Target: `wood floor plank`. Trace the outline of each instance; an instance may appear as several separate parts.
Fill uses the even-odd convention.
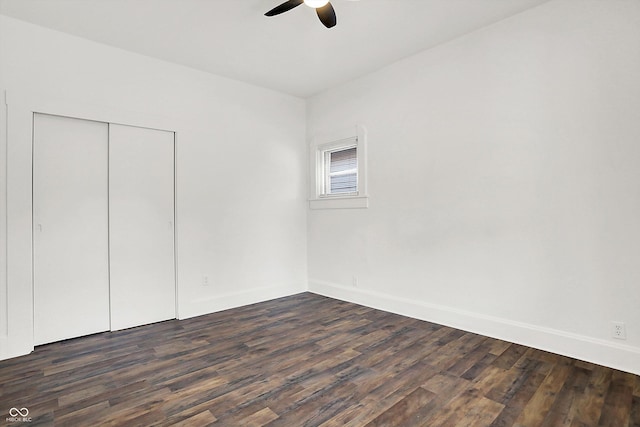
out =
[[[462,408],[464,415],[455,426],[458,427],[483,426],[490,426],[504,408],[504,405],[495,402],[482,396],[478,396],[478,397]]]
[[[211,412],[207,410],[199,413],[191,417],[187,418],[182,421],[171,424],[175,427],[185,427],[202,426],[206,426],[213,425],[217,420],[211,413]]]
[[[533,365],[533,369],[525,372],[518,388],[512,388],[507,398],[503,400],[504,408],[491,425],[491,427],[506,427],[513,426],[516,420],[520,415],[523,409],[532,397],[544,380],[547,374],[539,372],[540,361]]]
[[[417,412],[435,398],[435,394],[420,387],[418,387],[397,403],[370,422],[366,424],[366,427],[376,427],[394,425],[411,425],[420,421]]]
[[[560,391],[570,372],[570,368],[564,365],[556,365],[542,383],[538,389],[534,394],[515,423],[516,426],[522,426],[541,425],[552,405],[558,392]]]
[[[378,415],[388,410],[413,390],[434,376],[438,371],[434,368],[420,361],[400,371],[389,372],[384,381],[381,381],[381,372],[371,369],[361,370],[357,380],[358,387],[353,399],[357,403],[357,413],[352,413],[340,424],[335,424],[336,420],[344,419],[340,415],[333,418],[334,422],[328,425],[343,425],[347,427],[361,427],[374,419]],[[354,411],[354,404],[350,407],[344,411]]]
[[[485,339],[485,337],[469,333],[462,336],[448,343],[441,347],[442,351],[438,351],[438,354],[433,354],[430,358],[430,364],[442,370],[448,370],[458,362],[466,357],[468,353],[480,345]]]
[[[611,425],[627,426],[629,423],[633,401],[633,379],[626,374],[621,372],[613,372],[611,381],[603,404],[603,408],[598,425],[602,426]]]
[[[434,427],[443,426],[489,426],[502,410],[504,406],[482,396],[481,390],[472,388],[466,390],[462,393],[442,406],[442,409],[429,418],[424,421],[421,425]]]
[[[108,402],[110,407],[115,403],[117,403],[116,398],[122,400],[141,393],[149,393],[147,380],[139,380],[139,381],[119,387],[108,386],[100,393],[92,395],[86,395],[83,399],[75,401],[70,401],[63,405],[61,404],[55,412],[56,416],[63,416],[74,413],[83,408],[104,402]],[[64,395],[58,399],[59,403],[64,401]],[[82,392],[73,392],[74,394]]]
[[[492,382],[485,382],[487,391],[485,395],[489,398],[499,403],[505,404],[510,401],[515,394],[528,379],[528,373],[535,371],[540,362],[530,359],[526,359],[525,363],[515,366],[511,369],[504,371],[496,371],[498,376],[496,380]],[[479,388],[482,385],[478,384]]]
[[[499,368],[506,369],[510,369],[522,356],[526,352],[528,348],[517,344],[510,344],[508,348],[494,361],[493,365]]]
[[[322,389],[310,391],[302,396],[290,405],[275,419],[265,425],[271,427],[287,427],[297,425],[316,426],[323,423],[348,407],[348,401],[355,391],[358,386],[348,381],[343,382],[335,382]]]
[[[475,365],[481,361],[488,353],[488,347],[487,343],[488,339],[486,337],[482,337],[477,346],[469,351],[462,357],[460,358],[448,368],[448,372],[460,376],[471,369]]]
[[[632,408],[630,416],[629,425],[629,427],[638,426],[640,426],[640,397],[635,395],[634,394],[632,401]]]
[[[108,401],[103,401],[92,405],[81,408],[71,413],[63,415],[54,414],[55,424],[58,426],[75,426],[83,424],[91,424],[91,419],[95,417],[97,413],[101,413],[109,409],[109,405]],[[36,414],[31,414],[32,418]]]
[[[586,389],[587,392],[576,397],[571,409],[573,416],[572,425],[588,425],[593,426],[597,425],[601,417],[605,396],[612,378],[613,371],[602,367],[596,367],[591,373]]]
[[[12,407],[28,408],[33,426],[136,426],[339,426],[493,426],[640,426],[640,377],[539,350],[308,293],[305,293],[180,321],[171,321],[39,346],[32,354],[0,362],[0,412]]]
[[[570,373],[561,390],[558,394],[552,406],[541,427],[555,427],[570,426],[573,422],[575,414],[571,409],[576,396],[582,394],[588,382],[589,373],[586,369],[578,368],[574,366]]]
[[[278,418],[278,415],[271,410],[271,409],[267,407],[241,420],[240,425],[248,427],[259,427],[265,425]]]
[[[304,388],[304,387],[299,384],[288,382],[286,381],[278,385],[275,383],[273,388],[268,392],[262,395],[250,402],[246,402],[240,410],[244,412],[249,412],[248,409],[252,409],[251,414],[263,407],[268,407],[277,414],[284,413],[286,409],[294,399]]]
[[[473,365],[460,375],[460,377],[469,380],[475,380],[482,375],[489,366],[493,364],[493,362],[498,357],[493,354],[486,353],[477,361]],[[451,374],[455,374],[455,370],[451,370]]]
[[[363,421],[369,413],[373,412],[371,406],[367,407],[362,403],[356,403],[346,408],[336,415],[319,425],[319,427],[338,427],[361,426],[367,423]]]

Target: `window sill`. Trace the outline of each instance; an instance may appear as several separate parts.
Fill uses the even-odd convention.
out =
[[[341,197],[332,197],[312,199],[309,200],[309,207],[314,210],[323,209],[347,209],[368,208],[368,196],[345,196]]]

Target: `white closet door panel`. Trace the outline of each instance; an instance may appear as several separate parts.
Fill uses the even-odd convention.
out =
[[[33,151],[33,209],[34,231],[33,237],[34,275],[34,341],[37,345],[109,330],[108,211],[108,125],[104,123],[35,113],[34,118]]]
[[[110,159],[109,173],[110,251],[111,314],[111,329],[116,330],[176,318],[174,254],[174,133],[137,127],[111,124],[110,129],[109,145]]]

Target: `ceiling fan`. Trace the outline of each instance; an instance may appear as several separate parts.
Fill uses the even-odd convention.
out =
[[[265,16],[274,16],[288,11],[304,3],[306,5],[315,9],[319,19],[325,27],[330,28],[335,27],[337,20],[334,8],[328,0],[288,0],[265,13]]]

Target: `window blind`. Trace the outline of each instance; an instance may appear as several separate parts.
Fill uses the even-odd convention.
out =
[[[330,152],[329,167],[329,194],[352,193],[357,192],[357,150],[355,146],[344,150]]]

